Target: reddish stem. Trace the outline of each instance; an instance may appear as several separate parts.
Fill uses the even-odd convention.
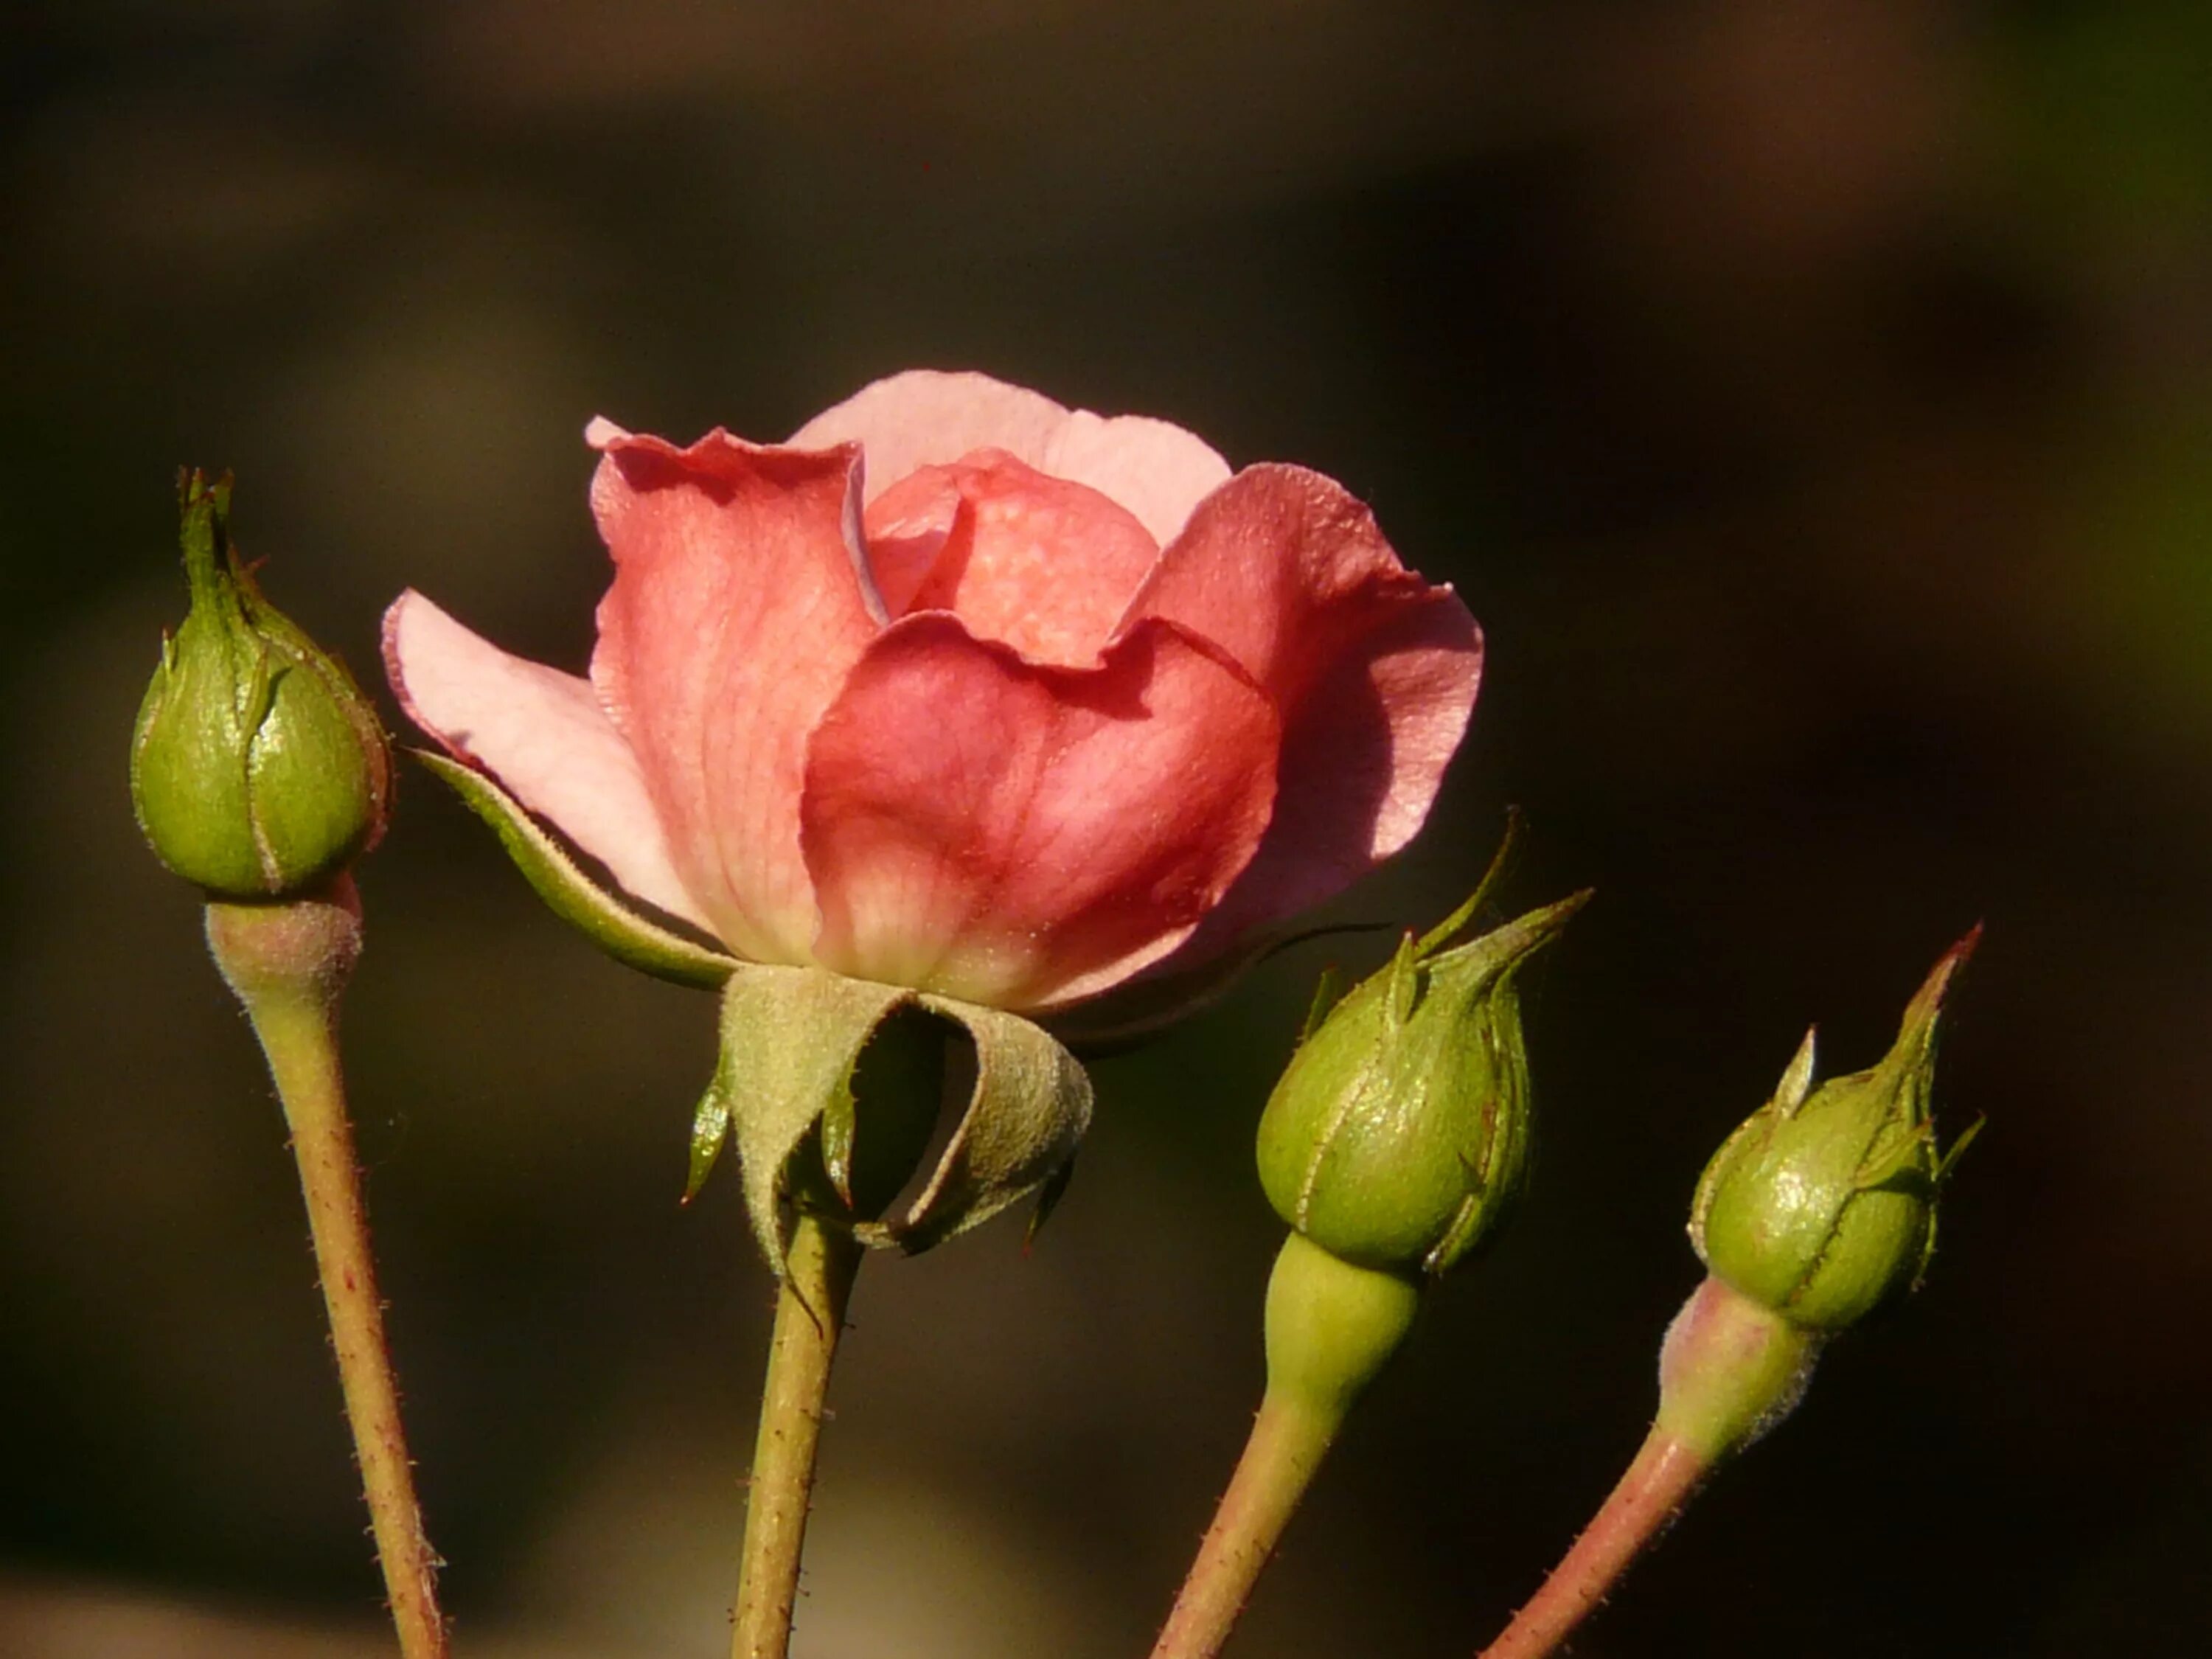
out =
[[[1620,1481],[1564,1559],[1497,1640],[1484,1650],[1480,1659],[1541,1659],[1553,1651],[1605,1598],[1612,1587],[1681,1510],[1711,1470],[1711,1462],[1683,1442],[1655,1428]]]

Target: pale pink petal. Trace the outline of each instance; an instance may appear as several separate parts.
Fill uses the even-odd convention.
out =
[[[1456,595],[1404,569],[1365,507],[1331,480],[1300,468],[1271,465],[1249,468],[1203,502],[1132,605],[1124,629],[1149,618],[1170,618],[1226,650],[1273,697],[1285,727],[1277,813],[1260,853],[1216,914],[1172,965],[1187,967],[1254,927],[1282,918],[1329,896],[1407,842],[1424,822],[1473,709],[1482,663],[1480,630]]]
[[[866,513],[869,545],[888,611],[940,610],[956,612],[976,637],[1007,644],[1033,661],[1073,666],[1092,666],[1125,608],[1158,557],[1158,547],[1135,517],[1088,486],[1046,476],[1002,450],[976,450],[954,465],[925,466],[878,497]]]
[[[811,741],[803,810],[805,844],[823,916],[817,954],[825,967],[1002,1006],[1035,1009],[1072,1000],[1121,981],[1173,949],[1230,886],[1260,842],[1271,811],[1279,731],[1269,702],[1240,673],[1168,623],[1135,627],[1091,670],[1044,667],[970,635],[953,617],[925,611],[893,624],[861,659]]]
[[[817,920],[799,842],[799,807],[807,738],[877,629],[879,602],[867,583],[859,540],[858,452],[849,447],[817,452],[753,446],[718,430],[687,448],[595,423],[591,438],[605,452],[592,489],[592,507],[617,571],[600,608],[592,677],[611,717],[636,751],[678,872],[726,943],[756,960],[806,962]]]
[[[589,681],[505,653],[457,623],[426,598],[410,589],[388,608],[383,623],[383,651],[390,683],[409,717],[458,758],[487,771],[532,811],[549,821],[572,842],[605,866],[624,890],[660,909],[711,930],[713,924],[679,878],[635,755],[604,713]]]
[[[1146,416],[1102,417],[1086,411],[1072,411],[1043,395],[977,374],[915,370],[880,380],[806,423],[791,440],[793,447],[817,448],[853,441],[865,448],[868,501],[922,466],[951,463],[980,448],[1000,448],[1048,475],[1088,485],[1127,509],[1161,546],[1178,533],[1197,504],[1231,476],[1227,463],[1201,439],[1169,422]]]
[[[851,442],[861,446],[866,456],[866,501],[872,503],[886,488],[925,465],[948,464],[979,448],[996,447],[1038,465],[1070,414],[1065,407],[1043,394],[976,374],[914,369],[880,380],[810,420],[788,441],[793,448],[819,449]]]
[[[1037,465],[1042,471],[1089,485],[1127,509],[1163,548],[1179,534],[1200,502],[1230,479],[1231,468],[1219,453],[1194,434],[1167,422],[1142,416],[1102,416],[1080,410],[1073,412]]]

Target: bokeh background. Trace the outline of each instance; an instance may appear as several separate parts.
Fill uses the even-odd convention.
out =
[[[0,317],[3,317],[0,1067],[0,1651],[23,1656],[373,1655],[386,1644],[280,1125],[248,1036],[198,949],[196,903],[145,856],[125,799],[125,738],[163,624],[180,614],[169,475],[179,462],[238,469],[240,535],[281,604],[370,671],[380,607],[412,583],[510,647],[580,666],[604,564],[583,505],[589,414],[686,438],[714,423],[772,438],[874,376],[908,364],[981,368],[1089,407],[1170,416],[1237,459],[1303,460],[1369,497],[1408,562],[1459,585],[1489,630],[1490,669],[1474,734],[1419,850],[1330,912],[1337,920],[1425,921],[1465,891],[1514,801],[1533,831],[1512,899],[1601,891],[1530,986],[1544,1145],[1526,1212],[1490,1257],[1452,1283],[1328,1469],[1239,1641],[1254,1656],[1465,1654],[1534,1585],[1641,1434],[1658,1333],[1697,1275],[1680,1226],[1695,1172],[1817,1018],[1832,1067],[1869,1064],[1940,949],[1986,917],[1943,1059],[1947,1124],[1986,1114],[1925,1293],[1835,1349],[1802,1414],[1720,1484],[1578,1644],[1588,1656],[2172,1653],[2212,1650],[2212,11],[2194,0],[1731,0],[1664,5],[971,0],[885,8],[839,0],[13,0],[0,27]],[[417,770],[364,880],[371,943],[349,1008],[357,1110],[426,1498],[465,1654],[603,1658],[720,1653],[769,1296],[727,1184],[678,1210],[687,1115],[712,1057],[711,1004],[608,964],[539,911],[478,825]],[[864,1275],[836,1396],[798,1644],[815,1659],[1141,1653],[1237,1449],[1259,1377],[1255,1304],[1278,1232],[1249,1173],[1249,1131],[1319,968],[1377,960],[1379,934],[1293,951],[1188,1030],[1098,1071],[1100,1121],[1063,1211],[1027,1259],[1013,1224]]]

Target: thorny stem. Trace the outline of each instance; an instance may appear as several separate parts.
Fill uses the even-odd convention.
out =
[[[1264,1318],[1268,1379],[1251,1436],[1153,1652],[1152,1659],[1211,1659],[1224,1645],[1252,1589],[1356,1401],[1407,1336],[1419,1303],[1419,1286],[1402,1277],[1349,1264],[1294,1232],[1285,1240],[1269,1279]]]
[[[1698,1489],[1713,1466],[1704,1455],[1662,1428],[1655,1428],[1589,1526],[1535,1595],[1479,1659],[1540,1659],[1553,1653],[1596,1607],[1639,1556],[1668,1527]]]
[[[1271,1391],[1263,1401],[1245,1449],[1152,1654],[1152,1659],[1210,1659],[1221,1650],[1340,1425],[1342,1419]]]
[[[386,1341],[337,1049],[337,1023],[339,996],[360,946],[360,912],[350,879],[343,877],[324,896],[256,905],[215,902],[207,907],[207,933],[216,963],[243,1004],[267,1058],[290,1132],[343,1391],[392,1617],[404,1659],[445,1659],[448,1636],[435,1595],[436,1557],[424,1533]]]
[[[820,1431],[830,1370],[863,1248],[848,1231],[802,1213],[796,1225],[777,1302],[749,1491],[732,1651],[733,1659],[784,1659],[788,1649]]]
[[[1803,1395],[1824,1340],[1715,1277],[1707,1277],[1677,1314],[1662,1346],[1659,1407],[1655,1424],[1630,1467],[1562,1562],[1480,1659],[1540,1659],[1553,1651],[1600,1603],[1646,1548],[1662,1534],[1714,1470],[1786,1419]]]

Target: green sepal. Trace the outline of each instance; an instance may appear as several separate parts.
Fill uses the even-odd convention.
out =
[[[731,1110],[719,1074],[710,1082],[695,1112],[686,1184],[682,1200],[687,1206],[696,1195],[716,1164],[730,1134]]]
[[[1415,937],[1409,932],[1403,935],[1389,964],[1383,1006],[1385,1026],[1393,1031],[1401,1030],[1411,1016],[1423,988]]]
[[[1024,1233],[1024,1255],[1032,1248],[1037,1237],[1057,1207],[1072,1182],[1075,1168],[1075,1158],[1071,1156],[1042,1183]]]
[[[1931,1177],[1933,1184],[1940,1190],[1951,1178],[1960,1161],[1985,1128],[1987,1121],[1985,1115],[1977,1118],[1956,1136],[1949,1147],[1941,1152]]]
[[[1771,1104],[1784,1117],[1795,1115],[1810,1094],[1816,1066],[1817,1027],[1809,1028],[1780,1080]]]
[[[191,607],[177,631],[163,636],[159,663],[141,705],[131,745],[130,780],[134,811],[150,847],[166,866],[218,898],[249,902],[319,890],[380,839],[390,806],[390,745],[374,709],[343,665],[269,603],[229,537],[230,482],[194,472],[179,475],[180,538]]]
[[[1517,805],[1507,808],[1505,826],[1491,861],[1473,893],[1455,911],[1421,937],[1413,954],[1425,960],[1436,955],[1455,942],[1472,921],[1508,873],[1520,850],[1524,826],[1521,811]]]
[[[906,989],[846,978],[813,969],[745,963],[734,969],[723,989],[721,1050],[714,1087],[727,1103],[748,1215],[763,1255],[780,1276],[791,1235],[786,1200],[792,1196],[793,1154],[813,1137],[823,1115],[841,1097],[849,1101],[853,1072],[868,1040],[883,1020],[914,994]]]
[[[818,969],[736,963],[723,988],[722,1047],[715,1079],[694,1122],[693,1192],[720,1145],[721,1113],[741,1162],[744,1205],[762,1252],[780,1274],[795,1206],[822,1216],[872,1246],[919,1252],[973,1228],[1035,1193],[1048,1212],[1089,1122],[1092,1092],[1080,1062],[1046,1031],[1022,1017],[903,988],[846,978]],[[947,1145],[914,1199],[892,1219],[878,1214],[925,1152],[927,1127],[935,1118],[941,1060],[915,1061],[938,1053],[927,1031],[908,1032],[903,1020],[926,1027],[937,1019],[959,1026],[975,1045],[976,1081]]]
[[[817,1142],[824,1175],[839,1201],[848,1210],[854,1206],[853,1166],[857,1131],[857,1114],[849,1080],[847,1086],[835,1093],[824,1107],[818,1122]]]
[[[1855,1322],[1893,1293],[1919,1285],[1933,1254],[1939,1192],[1958,1155],[1938,1146],[1931,1102],[1936,1034],[1948,987],[1979,937],[1976,928],[1937,962],[1907,1010],[1891,1051],[1873,1068],[1813,1085],[1813,1040],[1800,1045],[1772,1098],[1729,1134],[1701,1176],[1692,1202],[1689,1236],[1715,1278],[1804,1329],[1831,1332]]]
[[[1075,1055],[1043,1029],[1021,1016],[926,994],[918,999],[921,1006],[960,1024],[975,1044],[977,1077],[969,1103],[943,1154],[921,1194],[896,1221],[864,1224],[855,1230],[866,1243],[917,1253],[969,1230],[1045,1187],[1072,1159],[1089,1126],[1093,1095],[1087,1074]]]
[[[1468,905],[1425,936],[1404,933],[1389,963],[1341,998],[1301,1042],[1262,1113],[1255,1150],[1263,1190],[1282,1219],[1334,1255],[1376,1271],[1438,1275],[1478,1247],[1511,1207],[1525,1169],[1529,1136],[1529,1087],[1515,980],[1528,957],[1554,937],[1590,895],[1586,890],[1461,944],[1451,943],[1478,908]]]
[[[1297,1039],[1297,1046],[1303,1047],[1322,1026],[1328,1016],[1342,999],[1346,988],[1343,974],[1337,966],[1331,964],[1324,968],[1316,981],[1316,989]]]
[[[587,877],[576,862],[520,803],[488,776],[447,757],[416,749],[414,757],[451,786],[471,810],[492,828],[520,872],[545,904],[618,962],[658,978],[696,988],[720,988],[739,964],[738,959],[690,940],[650,921],[615,898]]]

